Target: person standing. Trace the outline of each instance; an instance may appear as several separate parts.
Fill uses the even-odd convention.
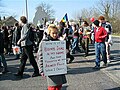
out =
[[[59,41],[58,36],[58,28],[56,26],[52,25],[51,24],[48,28],[48,34],[46,38],[42,40],[40,44],[39,45],[38,54],[37,52],[38,56],[38,64],[41,75],[41,76],[45,77],[44,74],[43,69],[43,63],[42,48],[42,42],[45,41]],[[46,77],[47,79],[48,86],[48,90],[61,90],[62,86],[63,83],[64,85],[67,81],[66,80],[65,74],[62,74],[58,75],[54,75],[48,76]]]
[[[4,39],[4,44],[5,54],[8,54],[8,50],[9,52],[8,48],[9,40],[8,36],[9,34],[6,26],[2,26],[3,37]]]
[[[39,44],[41,41],[43,37],[44,31],[45,30],[41,30],[41,29],[38,25],[36,28],[37,36],[37,40],[36,49],[36,53],[38,50]]]
[[[104,27],[107,32],[107,36],[105,40],[106,47],[107,61],[108,62],[110,62],[110,47],[111,41],[110,43],[112,31],[112,27],[110,23],[105,21],[105,17],[104,16],[100,16],[98,19],[100,23],[101,26]]]
[[[91,40],[90,37],[91,39],[90,34],[91,30],[89,25],[87,21],[84,21],[83,24],[83,30],[82,35],[83,33],[82,41],[82,45],[81,45],[85,53],[85,56],[88,56],[89,50],[89,41]]]
[[[95,64],[96,64],[94,68],[92,69],[100,69],[100,59],[101,61],[100,54],[102,57],[102,59],[104,63],[103,66],[107,66],[107,62],[106,51],[105,38],[107,37],[107,33],[105,29],[101,26],[99,26],[99,23],[101,23],[97,20],[96,19],[93,23],[93,24],[95,28],[94,32],[95,34],[95,51],[96,57]]]
[[[1,65],[1,61],[3,63],[3,68],[2,73],[4,74],[8,72],[7,64],[5,59],[4,52],[4,41],[3,34],[0,29],[0,67],[2,67]]]
[[[9,38],[8,47],[8,54],[12,53],[12,44],[13,32],[13,27],[11,26],[7,26],[8,34],[8,40]]]
[[[22,53],[20,61],[21,61],[20,64],[18,71],[15,75],[16,76],[22,78],[23,76],[24,69],[26,64],[27,59],[29,59],[30,63],[33,67],[34,68],[34,72],[32,76],[33,77],[41,75],[39,74],[39,70],[36,62],[33,54],[33,44],[30,40],[29,35],[30,32],[28,28],[27,19],[25,16],[21,16],[20,19],[22,27],[21,34],[21,36],[17,43],[19,46],[21,44],[22,49]]]
[[[67,55],[66,53],[67,58],[71,58],[70,59],[67,63],[72,63],[73,59],[74,61],[74,56],[70,54],[70,42],[71,44],[69,37],[69,28],[65,28],[64,31],[63,35],[62,35],[64,39],[66,42],[66,47]]]
[[[21,27],[20,27],[18,22],[14,24],[14,29],[12,42],[14,46],[17,46],[17,43],[20,38],[21,34]],[[21,54],[16,54],[16,58],[14,59],[19,59],[20,55]],[[20,45],[19,44],[19,46],[20,46]]]

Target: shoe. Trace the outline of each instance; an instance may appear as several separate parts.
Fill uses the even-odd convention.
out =
[[[86,53],[84,56],[85,57],[87,57]]]
[[[71,62],[75,59],[74,58],[75,57],[70,58],[69,64],[70,63],[73,63]]]
[[[0,68],[3,68],[3,66],[0,66]]]
[[[3,74],[8,73],[6,72],[10,72],[7,70],[3,70],[2,73]]]
[[[108,65],[104,63],[102,66],[103,67],[107,67]]]
[[[112,62],[108,59],[107,62],[108,63]]]
[[[19,78],[23,78],[23,75],[21,75],[17,73],[13,75]]]
[[[33,73],[32,77],[36,77],[41,75],[38,73]]]
[[[99,70],[100,68],[100,66],[97,66],[93,67],[93,69]]]

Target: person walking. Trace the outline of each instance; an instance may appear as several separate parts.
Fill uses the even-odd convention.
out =
[[[41,75],[39,74],[39,70],[36,62],[33,54],[33,44],[30,40],[29,35],[30,32],[28,28],[27,19],[25,16],[21,16],[20,19],[22,27],[21,34],[21,36],[17,43],[19,46],[21,43],[22,51],[21,57],[20,62],[21,60],[20,65],[18,71],[15,75],[16,76],[22,78],[23,76],[24,69],[26,64],[27,59],[29,59],[30,63],[33,67],[34,68],[34,72],[32,76],[33,77]]]
[[[45,41],[59,41],[58,36],[58,28],[56,26],[52,25],[51,24],[48,28],[48,34],[46,38],[42,40],[40,44],[39,45],[38,54],[37,52],[38,56],[38,64],[41,75],[41,76],[46,77],[44,76],[43,67],[43,63],[42,48],[42,42]],[[48,90],[61,90],[62,86],[63,83],[64,85],[67,81],[66,80],[65,74],[59,74],[61,75],[56,75],[46,76],[48,85]]]
[[[69,37],[69,28],[66,28],[64,32],[64,37],[65,39],[63,40],[66,40],[66,48],[67,54],[67,58],[71,58],[70,59],[68,63],[72,63],[74,59],[74,56],[70,54],[70,45],[71,43]]]
[[[99,26],[99,23],[101,23],[97,20],[96,19],[93,23],[95,28],[94,32],[95,34],[95,51],[96,57],[95,64],[96,64],[94,68],[92,69],[100,69],[100,59],[101,61],[100,54],[102,57],[102,59],[104,63],[103,66],[107,67],[105,66],[107,66],[107,62],[106,51],[105,38],[107,37],[107,33],[105,29],[101,26]]]
[[[72,48],[71,52],[72,50],[72,54],[75,54],[76,51],[81,52],[80,48],[79,47],[79,36],[78,29],[76,24],[74,24],[73,27],[73,37]]]
[[[73,59],[74,61],[74,56],[70,54],[70,51],[71,39],[69,36],[71,31],[70,28],[66,27],[65,28],[65,23],[64,22],[60,22],[59,26],[60,25],[58,28],[60,32],[59,31],[59,36],[58,36],[60,40],[65,40],[66,42],[66,47],[67,55],[66,53],[67,58],[70,58],[69,62],[67,59],[67,63],[72,63]],[[70,26],[69,25],[69,27],[70,27]],[[72,33],[71,32],[71,34],[72,34]]]

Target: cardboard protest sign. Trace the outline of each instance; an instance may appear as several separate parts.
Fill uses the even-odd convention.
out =
[[[43,40],[42,46],[43,60],[43,69],[45,76],[56,75],[63,74],[67,73],[66,56],[66,42],[64,41],[46,41],[44,42]]]

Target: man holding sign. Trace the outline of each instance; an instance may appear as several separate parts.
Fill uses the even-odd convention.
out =
[[[65,84],[67,82],[66,79],[65,75],[67,72],[66,57],[66,45],[65,41],[59,41],[58,38],[58,30],[56,26],[54,25],[50,25],[48,28],[48,33],[47,38],[42,41],[41,42],[39,46],[38,53],[38,64],[41,75],[44,77],[46,76],[48,85],[48,90],[61,90],[62,84]]]

